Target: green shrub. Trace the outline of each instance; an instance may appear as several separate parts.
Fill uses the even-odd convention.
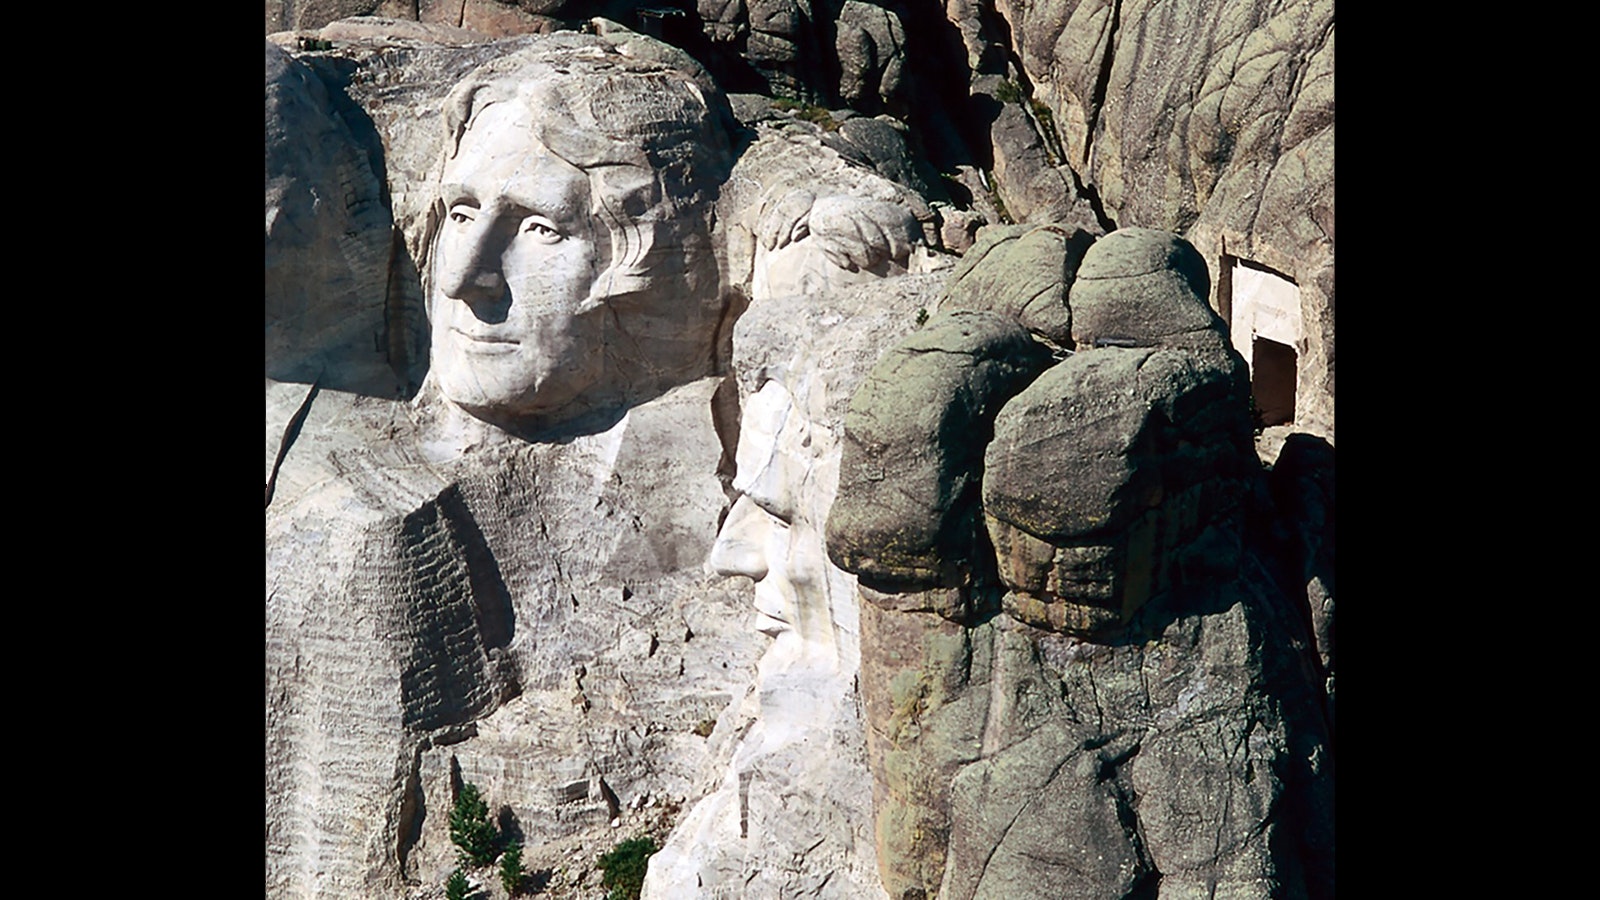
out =
[[[995,88],[993,95],[996,100],[1002,103],[1020,103],[1023,99],[1023,94],[1018,84],[1009,80],[1002,80]]]
[[[522,849],[521,844],[513,841],[500,858],[500,876],[502,884],[508,895],[514,896],[518,891],[526,874],[522,862]]]
[[[829,110],[821,106],[785,98],[774,98],[771,105],[776,109],[795,112],[797,118],[818,125],[827,131],[837,131],[840,125],[833,118]]]
[[[487,803],[481,798],[478,788],[470,782],[464,782],[449,818],[450,838],[459,849],[459,856],[463,864],[480,866],[492,863],[496,855],[497,833],[489,821]]]
[[[462,870],[457,867],[452,873],[445,885],[446,896],[447,900],[466,900],[470,886]]]
[[[1015,224],[1003,200],[998,192],[998,188],[993,179],[993,175],[989,172],[988,176],[989,186],[988,195],[1002,224]]]
[[[646,871],[648,858],[659,849],[654,840],[648,837],[625,840],[598,859],[598,866],[604,873],[601,886],[609,889],[606,900],[639,900]]]
[[[1051,165],[1060,165],[1059,151],[1061,147],[1061,142],[1053,121],[1053,115],[1048,105],[1036,99],[1030,99],[1030,104],[1036,119],[1040,125],[1044,146]]]

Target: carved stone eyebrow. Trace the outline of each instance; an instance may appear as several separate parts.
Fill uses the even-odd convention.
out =
[[[791,508],[794,504],[785,502],[785,498],[774,496],[761,489],[759,476],[755,483],[748,485],[738,493],[751,501],[754,506],[786,528],[793,526],[797,513]]]
[[[438,195],[440,199],[447,207],[463,201],[471,200],[476,204],[478,197],[465,184],[458,182],[446,182],[440,184]]]

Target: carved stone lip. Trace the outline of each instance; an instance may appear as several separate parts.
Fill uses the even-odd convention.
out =
[[[793,630],[793,626],[783,618],[767,612],[757,607],[753,630],[774,638],[785,632]]]
[[[509,350],[519,346],[521,342],[515,339],[490,335],[475,335],[452,326],[451,331],[463,338],[470,344],[482,345],[471,349],[495,351],[493,350]]]

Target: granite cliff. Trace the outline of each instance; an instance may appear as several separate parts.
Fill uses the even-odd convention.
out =
[[[645,898],[1330,897],[1334,888],[1332,3],[716,0],[688,3],[274,1],[266,6],[266,894],[272,897],[438,898],[457,861],[447,818],[468,781],[488,799],[498,833],[523,845],[528,889],[554,897],[602,897],[597,857],[628,836],[654,839]],[[483,897],[505,894],[488,869],[472,873]]]

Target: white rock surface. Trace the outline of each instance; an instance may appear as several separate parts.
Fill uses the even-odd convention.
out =
[[[760,636],[745,630],[746,608],[701,569],[727,498],[717,473],[720,450],[710,400],[721,381],[704,378],[637,407],[607,431],[561,443],[506,443],[474,448],[453,462],[430,461],[420,450],[410,409],[394,412],[396,438],[382,436],[382,411],[326,391],[314,403],[303,430],[314,436],[329,425],[369,424],[368,447],[335,447],[320,459],[289,453],[268,518],[268,577],[269,887],[316,896],[375,895],[398,885],[399,875],[441,882],[454,855],[444,831],[451,757],[496,807],[509,806],[532,843],[560,836],[591,817],[611,818],[604,794],[686,793],[704,761],[704,743],[689,733],[695,722],[718,716],[750,679]]]
[[[861,166],[852,164],[822,142],[818,128],[806,122],[757,122],[757,138],[741,154],[719,200],[719,215],[726,223],[727,268],[733,283],[749,284],[750,296],[757,299],[793,296],[934,270],[948,261],[929,254],[922,222],[932,220],[932,212],[920,195]]]
[[[824,549],[821,526],[837,486],[843,414],[853,387],[883,346],[915,327],[917,310],[931,304],[943,285],[938,276],[918,276],[814,294],[755,301],[734,329],[734,358],[743,397],[735,488],[740,494],[719,533],[709,564],[719,572],[754,580],[755,628],[772,638],[741,706],[718,724],[711,740],[725,766],[708,794],[692,807],[651,862],[643,896],[655,900],[680,897],[886,898],[879,881],[871,825],[871,778],[867,766],[857,674],[860,666],[859,606],[853,577],[833,566]]]
[[[750,679],[760,636],[743,629],[746,607],[702,569],[726,506],[724,444],[712,407],[723,378],[712,374],[722,302],[709,232],[709,204],[725,161],[704,134],[710,116],[698,88],[659,64],[626,60],[600,38],[521,42],[453,96],[443,121],[463,125],[439,211],[460,213],[470,232],[435,255],[434,370],[413,404],[318,387],[268,380],[267,639],[267,846],[269,895],[330,897],[395,895],[407,881],[441,882],[455,856],[444,830],[454,768],[480,785],[494,808],[507,807],[531,844],[616,817],[617,795],[687,791],[706,753],[693,724],[719,714]],[[346,290],[308,300],[334,323],[356,309]],[[497,345],[461,350],[461,340],[520,340],[510,366]],[[565,426],[560,439],[523,440],[528,430]],[[526,169],[524,151],[537,148],[539,165]],[[425,252],[434,242],[425,234],[408,244]]]
[[[389,397],[399,396],[404,387],[390,363],[389,336],[385,314],[386,286],[392,241],[390,214],[382,202],[381,183],[321,81],[305,66],[269,42],[266,46],[265,262],[265,356],[267,377],[308,382],[321,377],[325,387]]]
[[[723,230],[709,229],[720,145],[703,137],[717,99],[641,41],[567,35],[451,48],[389,38],[339,51],[357,62],[347,93],[374,131],[349,133],[362,158],[381,148],[394,220],[363,226],[392,254],[383,277],[306,298],[327,324],[296,332],[290,351],[380,321],[396,341],[432,345],[433,364],[413,401],[335,382],[371,363],[341,338],[313,372],[267,378],[267,895],[275,897],[399,897],[442,883],[456,862],[445,821],[459,778],[471,781],[530,850],[598,855],[592,835],[627,836],[648,808],[660,819],[692,805],[661,857],[661,871],[710,878],[734,896],[877,897],[869,786],[854,678],[860,659],[853,583],[825,560],[818,531],[836,479],[838,432],[854,381],[939,293],[939,276],[886,277],[918,269],[922,199],[842,160],[809,134],[805,234],[787,231],[803,262],[775,258],[739,333],[724,319],[735,291],[749,296],[763,199],[792,195],[802,174],[763,149],[746,179],[721,190]],[[773,559],[758,586],[706,566],[724,517],[730,543],[743,522]],[[739,392],[753,400],[741,474],[734,482]],[[391,343],[374,357],[404,386],[413,358]],[[788,491],[782,524],[747,498]],[[302,71],[276,61],[308,85],[337,67],[316,58]],[[773,287],[829,289],[809,299],[774,295]],[[313,258],[337,244],[324,236],[303,249]],[[489,67],[452,89],[474,64]]]

